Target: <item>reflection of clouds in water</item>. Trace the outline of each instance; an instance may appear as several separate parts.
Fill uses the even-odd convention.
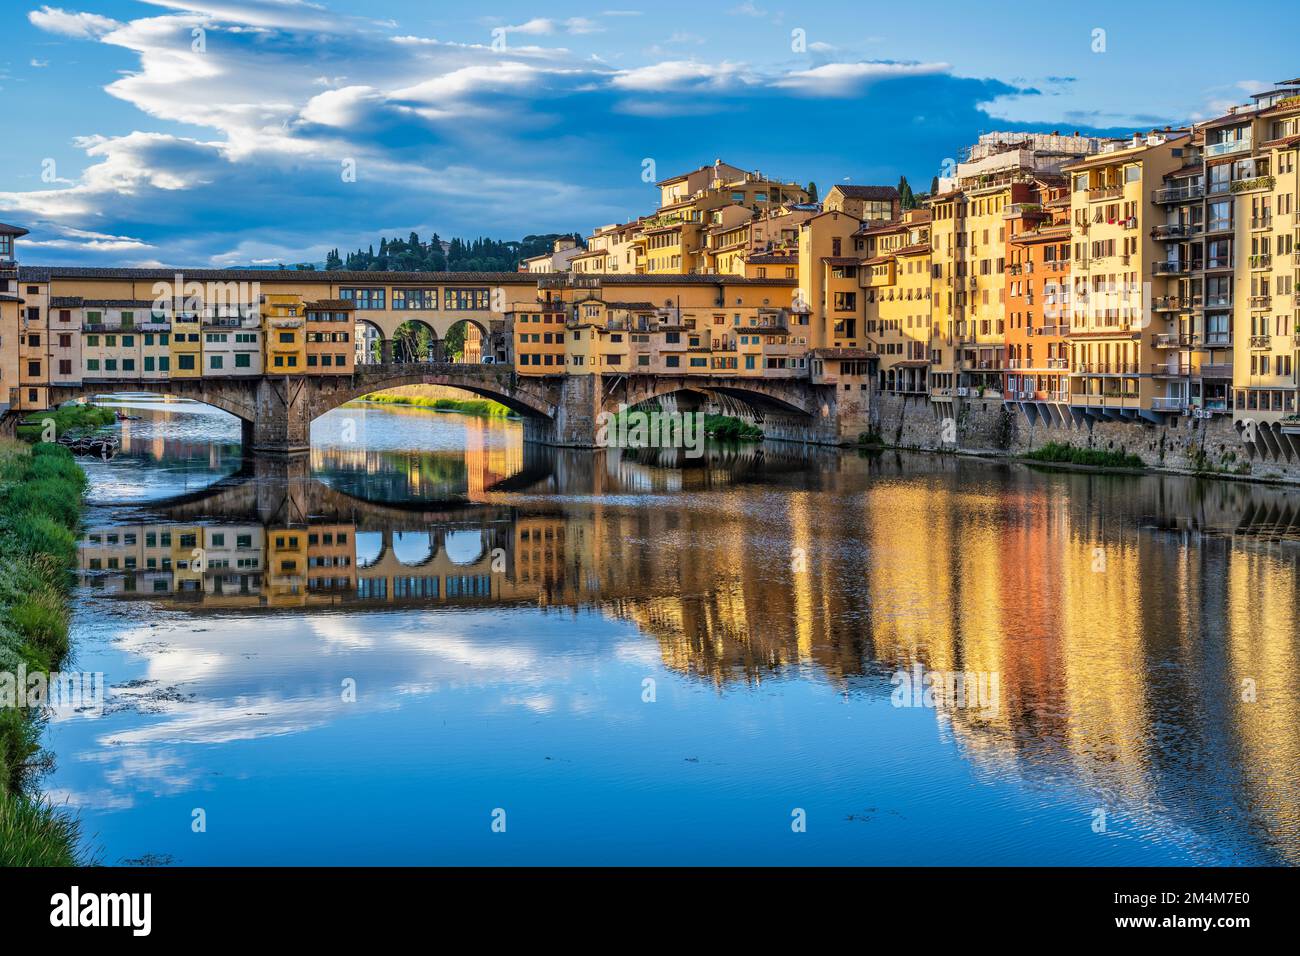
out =
[[[44,796],[55,808],[65,807],[74,809],[81,808],[93,809],[100,812],[127,810],[135,808],[135,796],[128,792],[120,792],[103,789],[91,791],[78,791],[60,788],[45,791]]]
[[[478,562],[483,556],[485,547],[483,533],[477,530],[461,530],[447,533],[444,538],[444,546],[447,557],[453,564],[462,565],[471,565]]]
[[[405,701],[450,690],[503,688],[500,698],[480,700],[480,716],[523,710],[534,715],[594,713],[602,709],[597,699],[578,695],[565,699],[553,689],[573,683],[571,633],[558,619],[548,628],[522,626],[523,614],[433,612],[356,615],[312,615],[305,618],[209,618],[201,628],[179,623],[167,629],[136,627],[122,635],[120,647],[146,659],[148,680],[119,688],[114,697],[135,724],[102,729],[95,739],[97,749],[80,756],[81,761],[100,765],[104,782],[118,791],[95,787],[66,797],[105,812],[133,807],[132,793],[176,794],[202,786],[202,773],[188,765],[200,756],[188,748],[299,734],[331,724],[341,718],[399,709]],[[583,642],[585,655],[626,649],[623,643]],[[344,676],[357,680],[357,702],[343,702],[340,682]],[[319,694],[288,697],[281,688],[319,688]]]
[[[432,546],[430,535],[426,532],[417,532],[408,531],[394,533],[392,538],[394,555],[400,563],[411,566],[417,566],[426,562],[432,555]]]

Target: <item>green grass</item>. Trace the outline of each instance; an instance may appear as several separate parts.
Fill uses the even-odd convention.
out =
[[[494,401],[483,399],[432,398],[421,396],[395,395],[380,393],[373,393],[363,397],[361,401],[424,408],[439,411],[450,411],[483,417],[498,418],[515,417],[515,413],[506,406]]]
[[[1035,450],[1027,453],[1025,457],[1038,461],[1111,468],[1144,469],[1146,465],[1138,455],[1117,451],[1082,448],[1063,443],[1050,442]]]
[[[749,422],[734,417],[710,414],[705,416],[705,433],[711,437],[727,440],[746,441],[761,441],[764,436],[762,429]]]
[[[0,671],[14,673],[22,665],[30,672],[56,669],[68,650],[68,600],[76,554],[76,538],[86,477],[67,449],[55,444],[26,445],[18,442],[0,442]],[[39,714],[0,701],[0,866],[69,865],[77,862],[77,820],[29,794],[40,755]]]
[[[28,441],[36,441],[46,437],[44,433],[46,419],[53,420],[55,431],[54,437],[58,437],[69,431],[93,431],[99,427],[111,424],[115,421],[115,413],[110,409],[88,404],[68,404],[55,409],[30,415],[18,425],[18,437]]]

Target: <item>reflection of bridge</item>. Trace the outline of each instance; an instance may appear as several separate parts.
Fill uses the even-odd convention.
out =
[[[460,389],[504,404],[521,416],[527,441],[575,447],[596,447],[600,413],[672,396],[682,410],[711,402],[724,407],[743,406],[763,422],[767,437],[825,444],[853,441],[867,428],[870,403],[867,391],[851,391],[842,397],[835,384],[814,384],[808,378],[771,378],[731,375],[585,375],[518,376],[511,365],[401,362],[358,366],[352,375],[329,375],[172,378],[165,381],[128,379],[49,388],[53,405],[89,395],[147,391],[198,401],[226,411],[242,420],[244,447],[277,452],[296,452],[310,448],[310,422],[333,409],[371,392],[403,385],[435,385]]]

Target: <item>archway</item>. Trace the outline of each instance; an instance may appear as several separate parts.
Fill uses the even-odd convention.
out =
[[[392,361],[402,364],[425,364],[438,361],[440,356],[439,342],[435,330],[427,323],[418,319],[408,319],[400,324],[394,332],[392,342]]]
[[[445,361],[460,364],[481,364],[486,356],[494,361],[497,357],[488,329],[473,319],[462,319],[453,323],[448,329],[443,341]]]
[[[355,348],[355,364],[359,366],[379,364],[385,361],[385,341],[382,330],[378,325],[368,319],[357,319],[354,330]]]

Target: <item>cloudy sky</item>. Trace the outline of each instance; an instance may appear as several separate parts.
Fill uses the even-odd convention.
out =
[[[581,231],[648,211],[656,198],[643,170],[659,178],[723,158],[734,164],[827,189],[837,181],[896,183],[900,172],[922,190],[944,163],[983,130],[1025,128],[1125,132],[1211,116],[1265,85],[1300,73],[1284,42],[1231,44],[1184,3],[1175,18],[1128,3],[1006,5],[957,3],[889,4],[860,0],[724,0],[712,5],[672,0],[536,4],[499,0],[71,0],[76,7],[6,4],[0,56],[0,95],[7,131],[0,145],[0,219],[33,229],[20,255],[29,263],[212,265],[321,260],[329,247],[354,248],[383,236],[409,233],[517,238],[531,232]],[[1293,8],[1266,0],[1251,6],[1251,23],[1289,23]]]

